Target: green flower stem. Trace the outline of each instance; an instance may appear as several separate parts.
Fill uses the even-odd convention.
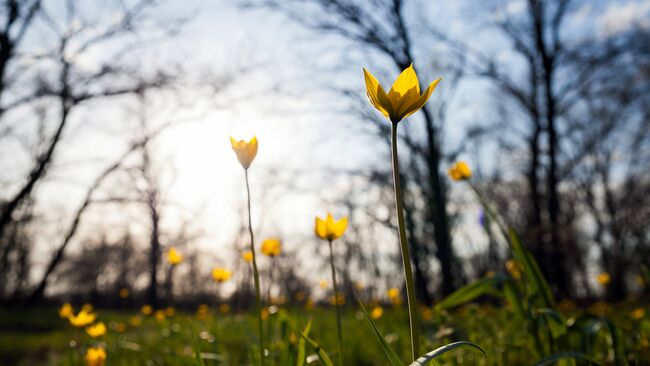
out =
[[[342,331],[341,320],[340,307],[338,301],[338,289],[336,277],[336,273],[334,265],[333,251],[332,246],[332,240],[329,240],[329,245],[330,261],[331,271],[334,293],[334,299],[336,311],[337,327],[338,344],[339,350],[338,356],[339,360],[339,366],[343,366],[343,346]]]
[[[415,291],[408,244],[405,229],[405,225],[403,211],[402,192],[400,182],[399,164],[397,146],[397,131],[398,123],[393,121],[391,132],[391,142],[392,162],[394,185],[396,206],[398,222],[399,239],[403,263],[409,313],[411,343],[412,363],[416,360],[419,355],[419,335],[417,306],[415,298]]]
[[[262,307],[260,289],[260,281],[259,274],[256,262],[256,258],[254,242],[254,236],[252,226],[251,199],[248,174],[248,170],[245,168],[245,176],[247,195],[248,219],[248,223],[250,238],[250,247],[252,255],[253,272],[256,295],[256,303],[258,320],[260,348],[261,364],[265,366],[265,354],[263,325],[262,314]]]

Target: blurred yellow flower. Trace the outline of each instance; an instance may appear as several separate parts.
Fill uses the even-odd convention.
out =
[[[318,217],[315,218],[315,232],[316,236],[323,240],[327,240],[331,241],[339,238],[343,235],[347,228],[348,224],[348,218],[344,217],[336,221],[334,219],[332,215],[328,213],[326,219],[324,220]]]
[[[267,256],[271,257],[275,257],[281,253],[281,242],[279,239],[275,238],[270,238],[263,241],[261,248],[262,253]]]
[[[336,297],[336,299],[333,295],[329,297],[329,304],[333,306],[338,304],[339,305],[344,305],[345,303],[345,298],[343,293],[339,292]]]
[[[384,312],[383,308],[380,306],[376,306],[371,310],[370,315],[370,317],[375,320],[376,320],[382,317]]]
[[[93,311],[94,309],[93,305],[89,303],[85,303],[82,307],[82,311],[83,310],[89,313]]]
[[[151,305],[145,305],[141,307],[141,310],[142,314],[147,315],[151,315],[153,313],[153,309]]]
[[[645,314],[645,310],[643,308],[639,307],[630,312],[630,317],[634,320],[640,320],[644,318],[646,313]]]
[[[136,327],[140,326],[142,322],[142,318],[138,316],[132,316],[129,320],[129,324],[135,327]]]
[[[129,297],[130,293],[129,289],[125,288],[121,288],[119,291],[119,297],[124,299]]]
[[[107,330],[106,326],[103,322],[99,322],[95,324],[87,327],[86,328],[86,333],[93,338],[97,338],[102,336],[106,334]]]
[[[100,347],[89,347],[86,352],[84,359],[87,366],[103,366],[106,360],[107,356],[104,348]]]
[[[116,325],[116,330],[121,333],[124,333],[127,329],[127,327],[125,323],[121,322]]]
[[[329,288],[329,284],[327,280],[324,279],[320,280],[319,285],[319,286],[321,289],[325,289]]]
[[[219,305],[219,311],[224,314],[229,312],[230,310],[230,305],[226,303]]]
[[[252,251],[248,250],[249,251],[244,251],[242,254],[242,259],[247,262],[250,263],[251,263],[253,259],[253,255]]]
[[[266,307],[264,307],[261,311],[261,318],[264,320],[268,319],[270,312],[268,308]]]
[[[58,312],[59,316],[64,319],[70,317],[72,314],[73,316],[73,307],[68,303],[64,303],[60,308]]]
[[[361,290],[365,289],[365,284],[359,281],[355,282],[354,286],[356,290]]]
[[[609,274],[606,272],[601,272],[603,273],[598,274],[596,278],[597,282],[602,286],[606,286],[611,282],[611,278]]]
[[[390,300],[394,303],[401,299],[400,292],[401,291],[397,288],[391,288],[387,291],[387,295]]]
[[[372,105],[386,117],[390,119],[393,123],[397,123],[406,117],[414,113],[424,106],[441,79],[437,79],[430,84],[422,94],[420,94],[420,87],[416,72],[412,64],[400,74],[387,94],[383,88],[374,76],[364,68],[364,73],[367,95]]]
[[[299,301],[304,301],[306,297],[306,296],[305,292],[301,291],[298,291],[295,295],[296,300]]]
[[[448,175],[455,181],[466,180],[470,178],[472,174],[471,170],[469,166],[466,162],[462,161],[457,161],[448,171]]]
[[[173,317],[175,314],[175,308],[170,306],[165,309],[165,315],[168,317]]]
[[[222,283],[228,280],[232,277],[232,273],[228,270],[223,268],[214,268],[212,271],[212,277],[216,282],[221,283]]]
[[[172,248],[169,249],[167,253],[167,257],[168,263],[174,266],[180,264],[183,260],[183,255],[176,250],[176,249],[172,247]]]
[[[165,320],[166,316],[165,311],[161,310],[157,310],[156,312],[155,310],[154,317],[155,317],[157,321],[161,321]]]
[[[68,316],[68,321],[69,319],[70,324],[76,327],[84,327],[94,322],[97,316],[96,314],[82,309],[76,316],[72,315]]]
[[[235,152],[240,163],[244,169],[248,169],[256,156],[258,149],[258,143],[255,135],[248,143],[244,140],[236,140],[232,137],[230,137],[230,140],[232,148]]]
[[[523,269],[521,265],[516,261],[512,259],[510,259],[506,261],[505,265],[506,269],[508,272],[514,279],[519,280],[521,277],[521,273]]]

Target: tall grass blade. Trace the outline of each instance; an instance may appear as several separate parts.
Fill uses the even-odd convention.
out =
[[[552,308],[554,303],[553,296],[549,286],[540,269],[536,261],[530,252],[521,242],[514,229],[509,228],[509,234],[514,256],[524,267],[524,274],[526,277],[531,290],[532,297],[538,294],[537,298],[541,300],[540,307],[547,308]]]
[[[459,289],[448,296],[436,305],[434,309],[439,310],[448,309],[471,301],[480,296],[487,294],[499,296],[499,294],[494,291],[497,285],[504,280],[504,275],[496,275],[494,276],[485,278],[478,280]]]
[[[394,366],[403,366],[403,364],[399,357],[392,348],[391,348],[383,335],[376,326],[370,317],[365,307],[358,296],[355,291],[355,296],[364,314],[366,319],[372,328],[375,335],[381,346],[384,353],[390,362]]]
[[[301,337],[298,343],[298,348],[297,361],[296,366],[303,366],[305,362],[306,354],[306,343],[305,338]],[[306,335],[308,335],[311,327],[312,322],[310,319],[309,321],[303,332]]]
[[[477,350],[481,352],[486,359],[487,357],[484,351],[477,345],[473,343],[466,341],[458,341],[438,348],[420,357],[409,366],[423,366],[427,364],[437,358],[448,352],[458,348],[467,348]]]
[[[331,360],[326,352],[312,339],[304,332],[303,331],[299,331],[301,336],[306,342],[306,343],[310,345],[316,353],[321,361],[325,366],[334,366],[333,362]]]

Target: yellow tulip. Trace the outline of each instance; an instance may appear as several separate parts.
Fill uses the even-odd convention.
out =
[[[380,306],[376,306],[371,310],[370,315],[370,317],[375,320],[381,318],[384,312],[383,308]]]
[[[436,79],[420,95],[420,87],[416,72],[411,64],[408,68],[403,71],[398,77],[387,94],[374,76],[364,68],[364,72],[367,95],[372,105],[386,117],[390,119],[394,124],[398,122],[422,108],[441,79]]]
[[[165,320],[166,316],[165,311],[163,310],[156,310],[154,314],[154,316],[157,321],[161,321]]]
[[[267,256],[271,257],[275,257],[281,253],[281,242],[279,239],[275,238],[270,238],[263,241],[261,248],[262,253]]]
[[[601,272],[603,273],[598,274],[596,278],[597,282],[602,286],[606,286],[610,283],[611,279],[610,275],[606,272]]]
[[[644,318],[646,313],[645,314],[645,310],[642,308],[640,307],[635,309],[630,313],[630,317],[634,320],[640,320]]]
[[[84,358],[85,362],[87,366],[103,366],[106,360],[107,356],[104,348],[98,347],[89,347]]]
[[[323,279],[324,280],[320,280],[319,285],[319,286],[321,289],[325,289],[329,288],[329,284],[328,281]]]
[[[132,316],[129,320],[129,324],[135,327],[136,327],[140,326],[142,322],[142,318],[141,318],[138,316]]]
[[[100,322],[93,325],[86,327],[86,333],[93,338],[97,338],[102,336],[106,334],[107,330],[106,325],[102,322]]]
[[[167,253],[167,257],[168,263],[172,265],[176,265],[180,264],[183,260],[183,255],[178,252],[175,248],[170,248]]]
[[[86,310],[87,309],[83,309],[76,315],[70,315],[68,318],[70,324],[76,327],[84,327],[92,323],[96,319],[97,315]]]
[[[316,216],[315,223],[315,233],[318,238],[325,240],[334,240],[339,238],[343,235],[347,228],[348,222],[348,218],[344,217],[336,221],[334,219],[332,215],[328,213],[326,219],[324,220]]]
[[[153,309],[152,306],[148,305],[143,305],[141,309],[142,314],[147,315],[151,315],[153,313]]]
[[[212,271],[212,276],[215,281],[219,283],[225,282],[231,278],[232,274],[229,270],[222,268],[214,268]]]
[[[246,262],[251,263],[253,259],[253,255],[252,251],[249,250],[242,253],[242,260],[243,258]]]
[[[232,137],[230,137],[230,140],[232,148],[235,152],[240,163],[244,169],[248,169],[256,156],[258,149],[258,143],[255,135],[248,143],[244,140],[236,140]]]
[[[119,296],[124,299],[129,297],[130,293],[129,289],[125,288],[121,288],[119,291]]]
[[[391,301],[395,301],[400,298],[400,290],[397,288],[391,288],[387,291],[387,295],[388,297]]]
[[[470,178],[472,173],[470,168],[468,164],[463,161],[457,161],[448,171],[449,176],[455,181],[466,180]]]
[[[521,277],[521,273],[523,269],[521,265],[513,259],[510,259],[506,261],[505,265],[506,269],[515,280],[519,280]]]
[[[61,318],[65,319],[72,315],[73,315],[73,307],[68,303],[64,303],[60,308],[58,313]]]
[[[165,309],[165,315],[168,317],[173,317],[175,314],[175,308],[170,306]]]

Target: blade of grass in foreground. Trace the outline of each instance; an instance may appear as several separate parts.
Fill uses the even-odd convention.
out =
[[[468,348],[480,351],[486,359],[487,357],[484,351],[478,346],[473,343],[466,341],[460,341],[452,343],[443,346],[438,348],[420,357],[409,366],[423,366],[427,364],[433,360],[452,350],[459,348]]]
[[[297,361],[296,366],[303,366],[305,361],[306,353],[306,342],[305,340],[302,336],[298,344],[298,348]],[[306,329],[302,332],[306,335],[308,335],[311,327],[311,320],[310,320],[305,328]]]
[[[308,344],[312,347],[318,356],[322,363],[326,366],[334,366],[333,362],[331,360],[326,352],[312,339],[305,332],[298,330],[301,336],[306,342]]]
[[[378,329],[370,317],[365,307],[358,296],[355,291],[355,296],[366,318],[373,330],[375,335],[379,342],[386,356],[389,360],[393,366],[403,366],[402,362],[399,357],[389,345],[382,333]]]
[[[487,294],[491,294],[496,296],[500,296],[495,291],[496,286],[506,278],[502,275],[498,274],[492,277],[489,277],[478,280],[459,289],[448,296],[435,306],[436,310],[441,310],[451,308],[468,302],[480,296]]]

